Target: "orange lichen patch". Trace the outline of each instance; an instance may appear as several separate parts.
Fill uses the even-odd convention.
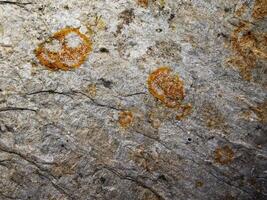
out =
[[[147,8],[148,6],[148,2],[149,4],[148,0],[137,0],[138,5],[143,6],[141,7]]]
[[[234,153],[232,149],[230,147],[226,145],[227,146],[220,147],[215,150],[214,155],[215,162],[219,163],[223,165],[228,164],[232,162],[234,158]]]
[[[133,116],[132,112],[128,111],[122,111],[124,112],[120,112],[119,117],[119,124],[123,127],[128,127],[133,121],[134,116]]]
[[[253,14],[252,12],[252,17],[257,20],[263,19],[267,14],[267,0],[256,0],[254,5]]]
[[[265,33],[254,33],[250,31],[250,24],[245,22],[241,22],[237,28],[235,29],[231,35],[231,47],[235,54],[235,56],[234,56],[228,60],[228,63],[232,65],[238,69],[242,77],[246,80],[250,81],[252,78],[252,71],[256,66],[258,59],[267,59],[267,34]]]
[[[184,84],[182,80],[180,79],[178,75],[172,73],[172,69],[168,67],[161,67],[151,73],[148,79],[148,87],[149,91],[155,98],[159,100],[163,103],[169,108],[175,108],[180,109],[182,110],[182,114],[178,115],[177,118],[179,120],[189,114],[191,110],[192,106],[188,104],[189,105],[182,105],[182,101],[184,100],[185,95],[184,88]]]
[[[57,32],[45,42],[41,43],[35,51],[36,56],[42,65],[54,70],[68,70],[79,67],[82,63],[83,64],[92,48],[92,44],[88,37],[80,32],[77,28],[66,28]]]
[[[162,102],[168,107],[172,108],[179,107],[181,103],[181,102],[184,98],[185,94],[184,93],[184,87],[183,82],[179,77],[178,75],[173,75],[171,74],[172,70],[168,67],[161,67],[150,74],[148,81],[148,88],[151,94]]]

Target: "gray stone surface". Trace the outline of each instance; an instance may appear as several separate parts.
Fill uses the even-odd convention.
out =
[[[107,199],[122,200],[199,200],[267,199],[266,110],[266,56],[266,0],[149,0],[147,4],[132,0],[52,0],[6,1],[0,0],[0,199],[32,200],[103,200]],[[68,71],[53,71],[40,64],[34,53],[38,45],[54,33],[65,27],[78,28],[91,39],[94,48],[83,65],[76,69]],[[167,107],[151,95],[147,87],[148,75],[160,66],[170,66],[181,78],[184,82],[186,96],[183,102],[192,104],[192,113],[180,121],[174,119],[178,111]],[[122,127],[118,120],[122,111],[131,111],[133,119],[127,127]],[[241,23],[247,23],[249,28],[237,30]],[[234,41],[236,32],[239,39]],[[258,3],[264,3],[257,8]]]

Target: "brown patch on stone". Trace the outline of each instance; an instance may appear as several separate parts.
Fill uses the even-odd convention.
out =
[[[233,161],[234,157],[234,153],[232,149],[227,145],[226,146],[220,147],[217,148],[214,153],[214,159],[216,163],[220,163],[221,165],[225,165],[231,163]]]
[[[236,55],[231,58],[230,58],[228,62],[237,68],[244,79],[250,81],[252,78],[252,71],[256,66],[258,58],[259,59],[267,59],[267,34],[265,33],[254,33],[248,30],[250,29],[249,24],[241,22],[238,27],[234,31],[231,36],[231,47],[234,52]]]
[[[157,196],[149,190],[147,189],[142,189],[144,190],[139,193],[141,197],[140,200],[160,200],[160,197]]]
[[[184,84],[182,80],[180,79],[178,75],[172,73],[172,69],[168,67],[160,67],[149,75],[148,82],[148,87],[149,91],[154,97],[162,102],[166,107],[171,108],[181,109],[181,114],[177,115],[177,120],[180,120],[186,116],[190,113],[192,107],[190,104],[186,105],[182,105],[182,101],[184,100],[185,95],[184,88]]]
[[[142,7],[147,8],[148,7],[149,1],[147,0],[137,0],[138,5],[140,5]]]
[[[144,146],[141,146],[133,152],[131,156],[133,161],[140,167],[146,170],[147,171],[154,171],[158,169],[158,164],[159,160],[158,154],[153,153],[145,150]]]
[[[263,19],[267,14],[267,0],[255,0],[255,2],[253,10],[252,17],[257,20]]]
[[[161,122],[157,114],[158,113],[156,113],[152,111],[153,112],[148,112],[148,119],[152,126],[154,128],[158,129],[160,127],[161,123]]]
[[[162,182],[177,181],[183,179],[185,179],[187,175],[183,173],[183,166],[187,164],[181,156],[176,154],[173,154],[173,152],[161,152],[160,153],[158,149],[155,150],[154,148],[150,149],[149,148],[150,145],[146,143],[142,144],[144,145],[140,145],[135,149],[131,151],[129,156],[129,160],[134,161],[134,162],[138,167],[147,172],[159,174],[158,179],[158,181]]]
[[[148,48],[147,54],[152,57],[157,57],[163,58],[176,63],[180,63],[182,59],[181,54],[180,56],[181,50],[181,46],[174,41],[170,40],[166,41],[156,41],[155,45]]]
[[[267,101],[263,102],[264,103],[257,105],[259,106],[251,107],[250,108],[257,116],[258,120],[262,123],[267,123]]]
[[[182,119],[190,114],[191,114],[192,110],[192,106],[189,102],[189,104],[183,105],[181,105],[181,113],[176,116],[176,120],[182,120]]]
[[[81,155],[79,155],[71,153],[70,157],[65,158],[65,159],[60,161],[55,164],[52,169],[53,175],[59,177],[65,175],[71,175],[76,173],[77,167],[79,162],[81,158]]]
[[[248,8],[249,7],[245,4],[243,4],[236,10],[235,14],[236,16],[241,17],[245,12]]]
[[[202,114],[204,121],[209,129],[213,129],[224,130],[226,129],[225,117],[223,115],[212,103],[205,103],[203,106]]]
[[[119,14],[119,18],[123,21],[122,22],[118,24],[116,32],[118,34],[120,34],[124,26],[124,25],[128,25],[134,20],[135,16],[133,9],[129,9],[125,10]]]
[[[127,127],[133,122],[134,118],[133,113],[129,111],[122,111],[124,112],[120,112],[119,117],[119,124],[123,127]]]
[[[92,48],[92,44],[89,38],[85,35],[81,33],[78,29],[74,28],[65,28],[57,32],[46,41],[40,44],[35,51],[36,56],[41,64],[53,70],[70,70],[78,67],[83,64]]]

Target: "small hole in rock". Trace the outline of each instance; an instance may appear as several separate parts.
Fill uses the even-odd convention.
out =
[[[109,53],[109,50],[103,47],[98,50],[102,53]]]
[[[104,184],[106,180],[104,177],[101,177],[100,180],[102,184]]]
[[[171,21],[173,18],[174,20],[175,14],[172,13],[169,18],[168,20]]]
[[[166,177],[162,174],[160,175],[159,175],[158,179],[160,179],[166,181],[167,181]]]
[[[226,8],[228,7],[224,8],[225,13],[226,12],[229,12],[230,10],[230,8]]]

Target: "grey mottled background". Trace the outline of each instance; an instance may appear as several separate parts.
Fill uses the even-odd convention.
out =
[[[138,0],[50,0],[6,1],[0,0],[0,200],[35,200],[128,200],[262,200],[267,198],[267,149],[266,122],[267,118],[266,87],[266,50],[247,73],[251,73],[251,80],[245,80],[239,68],[234,65],[229,64],[228,60],[239,53],[231,48],[231,36],[239,23],[244,21],[250,25],[250,34],[266,34],[266,18],[252,18],[256,2],[251,0],[148,0],[148,7],[138,4]],[[86,61],[80,68],[69,71],[52,71],[39,64],[34,53],[35,48],[55,32],[65,27],[74,27],[90,37],[93,43],[93,50]],[[175,120],[176,111],[167,108],[155,99],[148,91],[146,81],[152,71],[163,65],[169,66],[184,80],[186,95],[184,102],[193,104],[192,114],[180,121]],[[226,165],[216,161],[216,151],[226,146],[232,150],[233,158]],[[125,110],[131,111],[134,117],[133,122],[127,127],[121,127],[118,122],[119,114]],[[254,49],[261,45],[265,44],[253,44]],[[259,0],[267,5],[266,0]],[[251,47],[247,47],[246,52],[250,51]]]

